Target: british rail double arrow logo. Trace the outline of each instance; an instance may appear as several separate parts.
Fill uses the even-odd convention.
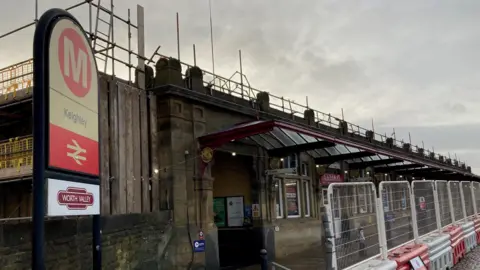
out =
[[[71,157],[78,165],[83,165],[82,162],[82,161],[86,161],[86,157],[81,155],[82,154],[86,154],[86,149],[81,148],[81,147],[76,140],[72,139],[71,142],[72,140],[73,145],[69,144],[67,144],[67,148],[74,151],[75,152],[67,152],[67,157]]]

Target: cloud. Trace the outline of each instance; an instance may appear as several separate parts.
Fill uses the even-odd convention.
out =
[[[276,1],[235,0],[229,1],[212,0],[216,73],[229,77],[239,69],[238,50],[242,50],[243,70],[252,86],[305,104],[307,95],[310,107],[340,116],[343,107],[346,120],[369,127],[373,117],[376,130],[390,131],[394,128],[408,137],[408,128],[413,136],[446,151],[463,152],[472,164],[480,162],[480,149],[476,145],[473,128],[479,125],[480,82],[479,55],[480,39],[478,32],[480,2],[473,0],[454,1],[440,0],[415,1],[349,0],[338,1],[330,0]],[[146,51],[148,56],[161,44],[161,54],[177,56],[175,13],[180,13],[181,61],[193,63],[192,45],[196,44],[197,64],[202,68],[211,70],[208,0],[180,0],[176,1],[158,0],[142,0],[136,1],[116,0],[115,11],[126,18],[128,8],[132,9],[132,21],[136,20],[135,3],[145,6]],[[0,64],[6,66],[31,56],[32,29],[1,40]],[[30,0],[18,0],[7,4],[0,14],[7,23],[0,26],[0,32],[4,33],[33,19],[34,7]],[[127,27],[116,21],[115,30],[115,41],[127,48]],[[85,6],[74,12],[87,26],[89,9]],[[60,2],[51,0],[41,0],[40,13]],[[64,0],[60,6],[64,7],[78,2],[74,0]],[[126,77],[125,68],[119,64],[115,69]],[[118,52],[117,56],[127,60],[128,54]],[[136,50],[135,31],[131,46]]]

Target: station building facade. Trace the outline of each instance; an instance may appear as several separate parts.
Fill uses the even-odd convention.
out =
[[[342,120],[321,120],[315,110],[306,107],[302,112],[286,111],[274,105],[273,97],[266,92],[252,92],[252,88],[236,90],[222,88],[210,83],[204,83],[203,71],[196,67],[190,67],[183,72],[179,62],[171,58],[162,58],[156,64],[154,73],[151,67],[145,71],[145,91],[135,82],[127,82],[104,75],[100,83],[101,90],[102,156],[101,172],[102,216],[114,216],[136,213],[169,212],[168,229],[161,229],[169,234],[158,247],[158,255],[168,269],[181,269],[191,262],[193,240],[204,238],[206,245],[205,253],[195,253],[194,262],[206,265],[207,269],[254,264],[258,263],[260,250],[266,248],[269,258],[280,261],[294,254],[315,250],[319,260],[324,258],[324,232],[322,217],[325,212],[326,188],[330,183],[360,181],[410,180],[415,179],[476,180],[470,169],[463,164],[406,144],[399,144],[392,138],[380,138],[371,130],[361,130]],[[31,119],[27,117],[32,93],[27,88],[12,100],[12,93],[2,93],[5,97],[0,108],[5,113],[22,115],[28,120],[18,123],[11,119],[3,122],[11,128],[1,133],[0,155],[4,155],[0,169],[2,217],[28,217],[31,212]],[[334,213],[335,226],[343,226],[341,217],[371,212],[371,190],[351,190],[346,192],[365,195],[345,203],[344,211]],[[391,203],[402,202],[392,195]],[[15,210],[18,200],[21,207]]]

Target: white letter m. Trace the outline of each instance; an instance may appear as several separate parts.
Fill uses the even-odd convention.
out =
[[[70,66],[73,74],[73,80],[77,83],[79,83],[80,77],[82,74],[82,85],[85,89],[87,86],[87,56],[86,52],[85,52],[80,49],[78,51],[78,59],[75,59],[74,45],[72,41],[66,37],[64,37],[64,75],[70,77]],[[71,61],[71,66],[70,64]]]

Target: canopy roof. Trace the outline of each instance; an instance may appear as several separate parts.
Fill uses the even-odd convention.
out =
[[[457,166],[445,164],[425,156],[414,156],[409,153],[378,146],[368,142],[360,143],[333,135],[314,128],[310,128],[275,120],[260,120],[237,124],[229,128],[197,138],[203,147],[217,148],[224,144],[234,141],[241,141],[245,143],[258,145],[268,150],[270,156],[280,157],[299,152],[305,152],[314,158],[316,164],[329,164],[340,161],[346,161],[351,169],[360,169],[372,167],[378,172],[387,173],[395,171],[404,174],[410,174],[419,177],[442,179],[459,178],[456,180],[471,179],[478,180],[477,176]]]

